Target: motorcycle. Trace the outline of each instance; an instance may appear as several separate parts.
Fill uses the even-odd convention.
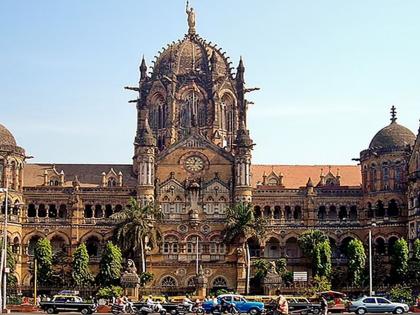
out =
[[[236,315],[240,314],[239,310],[236,307],[234,303],[224,303],[223,305],[221,304],[217,305],[212,309],[211,313],[214,315],[221,315],[225,313]]]
[[[184,315],[189,313],[200,314],[204,314],[204,312],[205,312],[203,308],[198,302],[194,303],[191,309],[191,311],[189,310],[189,306],[181,304],[177,305],[176,309],[172,311],[171,310],[171,315]]]
[[[140,308],[139,313],[141,315],[147,315],[153,313],[158,313],[161,315],[166,315],[166,309],[158,302],[150,305],[144,305],[144,306]]]
[[[132,314],[137,314],[137,308],[131,304],[123,305],[125,304],[113,304],[111,308],[111,310],[112,314],[116,315],[121,314],[127,314],[125,313]]]

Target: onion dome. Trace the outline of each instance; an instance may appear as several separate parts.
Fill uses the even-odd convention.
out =
[[[412,131],[396,122],[396,110],[395,106],[392,106],[391,111],[391,123],[387,126],[380,130],[373,138],[369,146],[369,149],[389,148],[393,148],[404,147],[408,145],[413,145],[415,141],[416,137]]]
[[[4,125],[0,124],[0,146],[11,146],[15,147],[17,146],[16,141],[13,135],[12,134]]]

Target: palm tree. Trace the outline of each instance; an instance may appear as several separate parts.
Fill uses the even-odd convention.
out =
[[[249,293],[250,273],[250,269],[251,265],[249,245],[247,241],[249,238],[254,237],[259,241],[265,236],[265,220],[261,218],[255,218],[252,204],[238,203],[227,209],[226,213],[227,217],[227,222],[224,231],[223,230],[224,240],[228,243],[235,243],[233,242],[242,243],[245,247],[246,259],[247,263],[246,282],[246,293]]]
[[[142,206],[132,197],[129,204],[123,211],[114,214],[110,217],[117,222],[117,226],[114,232],[114,238],[124,252],[134,251],[134,253],[139,252],[141,259],[141,271],[142,273],[146,271],[146,266],[145,253],[146,249],[152,249],[157,246],[161,238],[161,234],[159,229],[156,224],[162,219],[162,213],[161,209],[151,204]]]

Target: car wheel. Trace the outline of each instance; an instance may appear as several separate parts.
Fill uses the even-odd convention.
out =
[[[85,315],[89,314],[89,310],[87,308],[83,308],[81,311],[81,314]]]
[[[54,314],[55,313],[55,309],[53,307],[49,307],[46,312],[49,314]]]
[[[366,309],[362,308],[358,308],[360,309],[357,309],[356,313],[359,315],[364,315],[366,313]]]
[[[320,310],[318,308],[314,308],[312,311],[312,313],[316,315],[320,313]]]
[[[260,313],[257,309],[253,308],[254,309],[250,309],[248,312],[248,314],[253,315],[258,315]]]
[[[176,310],[172,310],[170,313],[173,315],[176,315],[178,312]]]
[[[397,307],[394,311],[395,314],[403,314],[404,312],[403,308],[399,307]]]

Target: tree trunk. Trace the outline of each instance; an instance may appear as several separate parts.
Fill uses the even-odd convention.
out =
[[[143,238],[141,238],[140,243],[140,247],[141,263],[141,273],[145,272],[146,270],[145,254],[144,249],[144,243]]]

